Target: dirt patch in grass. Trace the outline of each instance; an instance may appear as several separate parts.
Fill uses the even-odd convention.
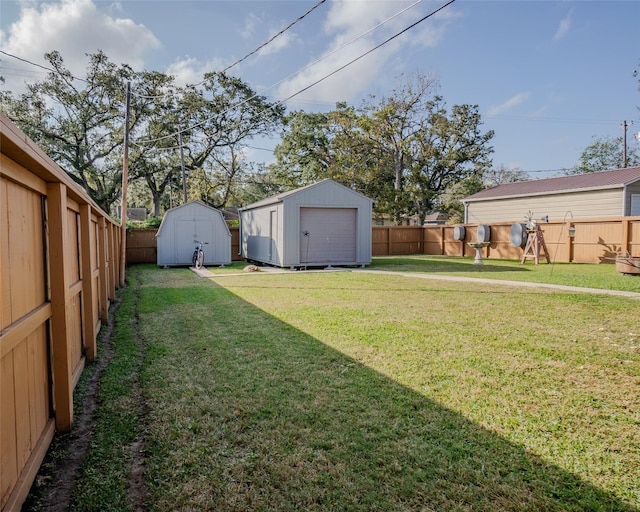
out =
[[[144,456],[146,443],[142,432],[138,432],[136,438],[130,443],[129,450],[131,465],[127,490],[130,503],[134,512],[143,512],[146,510],[145,505],[146,487],[145,478],[145,460]],[[146,415],[146,405],[141,388],[139,378],[140,370],[143,364],[143,355],[144,353],[143,342],[138,335],[139,329],[134,330],[136,344],[138,349],[137,359],[132,389],[132,393],[135,406],[139,413],[142,424]],[[136,305],[139,303],[140,288],[138,284],[134,291],[135,296],[134,307],[134,320],[137,327],[139,322],[139,318]]]
[[[96,361],[87,366],[75,392],[74,417],[72,431],[66,434],[55,436],[29,494],[22,508],[23,511],[38,511],[63,512],[69,509],[82,462],[89,448],[95,423],[95,412],[98,406],[97,395],[102,374],[113,357],[111,342],[115,321],[115,313],[120,303],[119,296],[110,310],[108,324],[100,333],[98,339],[98,346],[101,351]]]

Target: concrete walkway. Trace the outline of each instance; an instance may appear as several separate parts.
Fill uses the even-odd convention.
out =
[[[543,288],[552,289],[577,293],[587,293],[609,295],[625,297],[640,300],[640,292],[635,292],[603,289],[589,288],[562,285],[506,280],[488,279],[484,278],[468,277],[421,273],[410,273],[378,270],[358,269],[353,272],[362,272],[376,274],[389,274],[403,276],[413,278],[441,280],[459,282],[471,282],[496,285],[500,285],[533,288]]]

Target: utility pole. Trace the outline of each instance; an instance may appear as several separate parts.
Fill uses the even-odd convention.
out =
[[[631,126],[634,122],[632,121],[628,123],[625,119],[621,125],[620,125],[623,130],[623,168],[627,168],[627,128]]]
[[[124,147],[122,185],[121,221],[121,244],[120,267],[120,287],[125,287],[126,247],[126,241],[127,197],[128,175],[128,164],[129,126],[130,94],[131,84],[127,81],[126,92],[125,123]]]
[[[181,168],[182,177],[183,195],[183,204],[187,204],[187,196],[186,177],[184,159],[183,141],[181,127],[179,127],[179,131],[178,133],[180,150]]]

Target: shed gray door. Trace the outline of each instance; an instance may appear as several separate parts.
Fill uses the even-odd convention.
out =
[[[300,208],[300,264],[319,264],[352,263],[356,262],[356,226],[357,210],[353,208]]]

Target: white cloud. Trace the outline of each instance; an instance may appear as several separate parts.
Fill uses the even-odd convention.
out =
[[[530,92],[522,92],[513,96],[501,104],[496,106],[493,106],[488,110],[486,115],[491,116],[499,115],[504,113],[521,104],[530,96]]]
[[[114,64],[127,63],[135,69],[142,69],[144,65],[144,56],[147,52],[160,46],[160,42],[147,28],[128,19],[114,17],[100,11],[92,0],[62,0],[61,2],[43,3],[36,7],[29,3],[24,3],[21,8],[20,18],[8,28],[7,32],[2,34],[2,47],[5,52],[42,65],[49,66],[43,58],[43,54],[56,50],[60,53],[64,60],[65,65],[75,76],[84,77],[88,61],[86,55],[102,50]],[[12,76],[7,76],[7,88],[19,93],[23,81],[32,78],[34,67],[21,64],[20,68],[25,70],[24,74],[16,73]]]
[[[292,32],[284,32],[278,36],[266,46],[260,49],[258,53],[263,56],[277,53],[282,50],[288,47],[292,44],[296,42],[299,38]],[[272,38],[277,32],[273,31],[266,40],[265,42]]]
[[[437,4],[430,2],[417,3],[409,1],[334,0],[324,22],[324,31],[330,40],[320,55],[311,59],[307,68],[282,84],[277,94],[279,98],[284,99],[323,78],[390,38],[431,12]],[[440,41],[450,19],[457,16],[456,11],[446,9],[342,70],[301,94],[300,99],[323,102],[348,101],[365,92],[371,92],[376,81],[392,78],[398,62],[404,60],[409,49],[436,46]]]
[[[571,27],[572,23],[572,10],[560,21],[560,23],[553,38],[554,41],[557,41],[563,38],[569,31]]]
[[[282,32],[286,22],[282,21],[280,26],[272,28],[265,37],[264,31],[260,30],[261,26],[265,24],[265,20],[260,16],[253,12],[246,16],[244,29],[240,32],[244,39],[250,39],[258,45],[261,45],[268,42],[264,47],[259,50],[259,54],[263,56],[276,53],[288,47],[299,39],[293,30],[289,29]],[[257,41],[261,37],[265,39],[262,41]]]
[[[176,76],[176,85],[183,86],[190,84],[196,84],[201,82],[205,73],[214,70],[220,70],[224,68],[223,61],[217,60],[203,62],[191,57],[185,57],[170,64],[166,70],[166,74]]]
[[[260,16],[252,12],[245,19],[245,24],[244,28],[241,32],[242,37],[246,39],[253,37],[256,31],[256,28],[260,26],[263,22]]]

